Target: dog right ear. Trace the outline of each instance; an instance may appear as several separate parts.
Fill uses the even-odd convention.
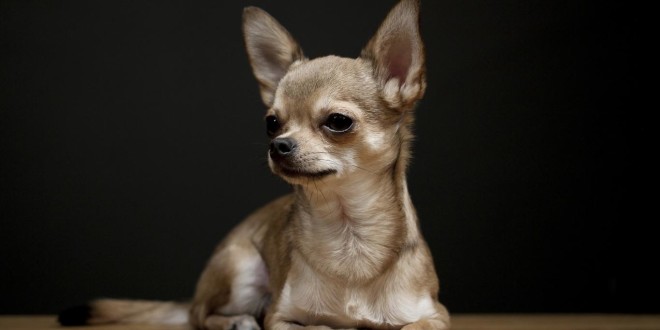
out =
[[[268,107],[272,106],[275,92],[279,82],[288,70],[290,65],[296,61],[305,59],[302,50],[288,31],[268,13],[257,7],[246,7],[243,14],[243,31],[247,51],[254,75],[259,83],[262,100]]]

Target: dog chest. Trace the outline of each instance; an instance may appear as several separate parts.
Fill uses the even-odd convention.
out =
[[[337,328],[369,327],[388,328],[397,328],[424,318],[432,317],[435,313],[434,303],[431,297],[406,284],[400,276],[386,276],[367,285],[351,285],[330,280],[316,273],[306,265],[299,265],[294,266],[284,286],[276,307],[277,312],[285,318],[306,325],[315,325],[322,324]]]

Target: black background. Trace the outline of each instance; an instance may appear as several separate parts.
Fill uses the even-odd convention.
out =
[[[253,4],[268,10],[292,32],[310,58],[332,53],[355,58],[395,1],[36,1],[4,1],[0,1],[0,268],[0,313],[51,313],[69,305],[100,296],[183,300],[191,295],[197,277],[217,241],[248,212],[290,189],[267,170],[263,107],[244,52],[240,27],[242,7]],[[655,236],[646,223],[658,212],[648,213],[655,198],[643,191],[650,185],[651,163],[650,122],[635,114],[640,106],[639,57],[635,45],[637,11],[621,2],[517,0],[491,1],[426,1],[422,8],[422,33],[427,48],[429,89],[417,110],[415,156],[409,172],[409,186],[442,281],[441,300],[454,312],[659,312]]]

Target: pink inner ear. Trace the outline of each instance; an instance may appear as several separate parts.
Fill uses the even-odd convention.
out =
[[[412,49],[409,40],[405,39],[399,39],[393,41],[388,50],[385,63],[387,65],[388,75],[388,80],[396,77],[399,81],[400,86],[405,82],[412,63]]]

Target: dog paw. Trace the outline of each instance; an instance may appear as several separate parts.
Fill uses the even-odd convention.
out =
[[[261,330],[260,326],[254,317],[250,315],[226,316],[212,315],[207,317],[204,323],[204,328],[210,330]]]
[[[449,330],[449,324],[441,320],[422,320],[414,323],[408,324],[401,328],[401,330]]]

